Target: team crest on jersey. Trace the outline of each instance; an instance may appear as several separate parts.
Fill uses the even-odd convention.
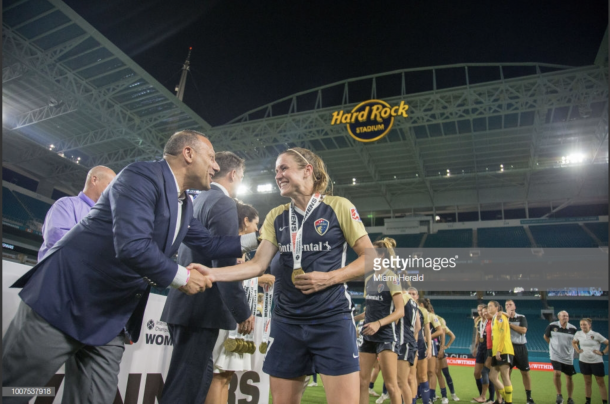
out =
[[[321,218],[315,221],[314,224],[316,232],[321,236],[323,236],[327,231],[329,227],[329,221],[325,219]]]
[[[594,336],[590,336],[590,339],[594,340]]]
[[[357,221],[361,221],[361,219],[355,207],[352,207],[351,210],[350,209],[352,219]]]
[[[384,289],[384,284],[379,284],[378,287],[378,293],[382,293]]]
[[[556,332],[558,331],[558,328],[554,328],[553,331]]]

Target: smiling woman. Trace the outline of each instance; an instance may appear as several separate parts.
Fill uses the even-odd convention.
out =
[[[216,281],[232,281],[251,278],[262,273],[279,249],[281,269],[276,279],[278,289],[271,327],[271,341],[263,369],[271,378],[271,392],[274,402],[300,403],[305,377],[315,373],[322,374],[328,403],[355,403],[359,396],[359,356],[352,313],[352,305],[345,281],[364,275],[364,251],[372,245],[355,207],[345,198],[333,196],[327,190],[330,182],[323,160],[308,149],[294,148],[283,152],[276,160],[275,179],[281,195],[291,199],[290,203],[275,208],[266,216],[261,235],[262,241],[253,260],[235,267],[226,267],[219,271],[195,264],[190,267],[210,275]],[[359,258],[345,267],[347,244],[355,250]]]

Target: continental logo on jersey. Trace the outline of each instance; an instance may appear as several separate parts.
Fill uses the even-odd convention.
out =
[[[361,221],[361,219],[355,207],[352,207],[350,211],[352,219],[356,221]]]
[[[314,222],[314,226],[317,233],[321,236],[323,236],[327,231],[329,227],[329,221],[325,219],[321,218],[319,219],[318,219]]]
[[[327,242],[320,242],[316,243],[303,244],[303,251],[330,251],[332,246]],[[281,253],[287,253],[292,252],[292,244],[284,244],[278,243],[278,247]]]
[[[351,112],[337,111],[332,114],[332,118],[331,125],[346,124],[348,132],[352,137],[361,142],[371,142],[376,141],[384,137],[389,132],[393,125],[395,117],[401,116],[405,118],[408,117],[407,112],[409,106],[403,101],[398,105],[392,107],[387,102],[379,100],[369,100],[355,106]]]
[[[384,284],[379,284],[377,289],[378,291],[378,293],[382,293],[384,289]]]

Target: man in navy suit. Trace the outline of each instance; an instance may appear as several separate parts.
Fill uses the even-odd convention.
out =
[[[161,404],[184,403],[204,403],[213,376],[213,363],[212,354],[220,329],[235,329],[238,322],[243,333],[250,333],[253,328],[254,320],[248,304],[242,282],[215,283],[206,293],[189,296],[174,290],[170,291],[160,320],[167,322],[173,343],[172,359],[163,392]],[[230,152],[218,152],[215,157],[220,169],[215,175],[210,191],[202,193],[195,199],[193,208],[195,216],[214,236],[237,235],[239,231],[238,214],[234,197],[244,175],[244,160]],[[178,252],[178,263],[186,266],[193,262],[204,263],[212,267],[220,267],[236,265],[236,258],[212,260],[182,243]]]
[[[97,398],[96,403],[112,403],[116,392],[119,368],[125,340],[138,341],[142,320],[151,286],[176,288],[187,294],[196,294],[212,286],[209,279],[195,270],[191,271],[171,260],[182,242],[209,258],[240,257],[243,248],[256,248],[256,237],[213,237],[192,215],[192,203],[185,193],[187,189],[209,190],[212,176],[218,169],[212,144],[203,134],[188,130],[175,133],[165,145],[163,161],[133,163],[122,170],[105,191],[87,216],[61,239],[36,266],[16,282],[12,287],[23,287],[20,296],[23,300],[4,337],[2,362],[4,387],[43,386],[68,358],[82,350],[89,350],[91,360],[80,372],[96,372],[109,375],[102,383],[107,384],[108,396]],[[29,398],[5,398],[4,403],[28,402]],[[76,379],[66,375],[66,383]]]

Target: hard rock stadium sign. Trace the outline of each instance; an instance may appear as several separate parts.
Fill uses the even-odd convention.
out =
[[[374,142],[384,137],[390,130],[394,123],[394,118],[399,116],[408,117],[407,112],[409,107],[403,100],[399,105],[393,106],[384,101],[378,100],[369,100],[359,104],[353,108],[351,112],[337,111],[332,113],[332,118],[331,125],[346,124],[349,134],[355,139],[361,142]]]

